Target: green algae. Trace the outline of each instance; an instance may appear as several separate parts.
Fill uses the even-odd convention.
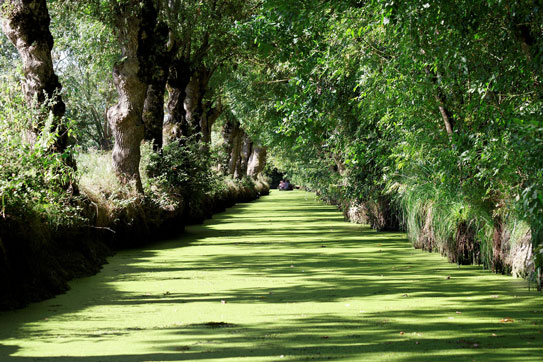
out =
[[[97,276],[72,281],[70,292],[50,300],[34,304],[24,309],[0,314],[0,361],[221,361],[422,361],[445,360],[486,361],[541,360],[543,355],[543,297],[528,290],[523,281],[483,271],[479,267],[448,264],[442,257],[412,249],[402,233],[378,233],[366,227],[346,223],[335,208],[317,202],[312,195],[301,191],[275,192],[257,202],[237,205],[202,225],[189,227],[183,237],[144,248],[118,252]]]

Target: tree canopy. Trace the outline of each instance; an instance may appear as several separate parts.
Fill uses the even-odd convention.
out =
[[[67,0],[2,1],[4,28],[15,48],[4,37],[0,42],[2,73],[2,142],[7,145],[26,144],[28,129],[38,134],[56,134],[57,146],[43,149],[44,163],[51,158],[69,159],[74,149],[83,154],[94,148],[113,151],[113,163],[122,185],[134,184],[139,194],[147,193],[145,179],[161,178],[160,185],[206,188],[211,172],[242,178],[263,167],[261,160],[267,149],[269,171],[274,170],[346,209],[362,206],[368,222],[378,229],[405,229],[416,246],[445,253],[455,263],[479,263],[497,272],[512,272],[514,262],[506,258],[529,239],[531,264],[521,274],[542,283],[543,251],[543,17],[540,1],[386,1],[198,0],[95,0],[84,3]],[[22,43],[34,30],[17,25],[18,14],[28,14],[27,3],[40,4],[42,13],[34,16],[54,41],[54,48],[46,35],[41,55],[49,49],[54,66],[40,89],[25,95],[27,107],[34,96],[42,115],[66,103],[66,113],[55,111],[47,127],[43,117],[29,121],[19,114],[24,99],[15,91],[21,78],[36,79]],[[140,145],[143,140],[152,142],[151,167],[141,176]],[[17,177],[5,176],[2,194],[15,194]]]

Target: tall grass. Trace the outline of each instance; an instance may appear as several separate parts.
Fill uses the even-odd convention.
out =
[[[401,210],[403,225],[414,247],[426,250],[439,252],[451,261],[462,264],[475,263],[496,271],[511,273],[516,277],[535,279],[530,226],[527,222],[521,219],[511,206],[505,205],[497,210],[490,211],[481,204],[475,204],[464,195],[459,188],[454,192],[436,183],[427,182],[422,184],[395,184],[388,190],[396,195],[396,200]]]
[[[78,167],[79,185],[82,191],[86,193],[90,193],[94,195],[101,195],[106,198],[108,198],[123,189],[122,186],[116,176],[111,159],[111,151],[90,150],[77,155],[76,159]]]
[[[486,267],[490,267],[492,263],[492,238],[493,222],[488,212],[483,209],[474,206],[464,199],[461,193],[448,192],[431,182],[419,185],[396,185],[397,198],[402,214],[402,221],[410,239],[415,247],[431,251],[437,251],[444,255],[448,256],[450,260],[460,263],[466,263],[470,262],[481,263]],[[471,251],[470,255],[473,260],[465,260],[466,255],[461,255],[464,245],[458,243],[467,241],[473,245],[468,245]]]

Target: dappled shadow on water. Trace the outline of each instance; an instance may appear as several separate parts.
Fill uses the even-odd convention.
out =
[[[136,249],[118,254],[119,260],[97,276],[80,281],[69,294],[70,305],[60,305],[62,298],[41,303],[39,308],[0,314],[0,361],[165,361],[238,359],[279,361],[370,360],[424,361],[441,359],[454,360],[538,360],[543,353],[543,299],[514,286],[510,280],[490,278],[475,267],[457,267],[411,249],[402,234],[394,233],[378,233],[363,227],[340,222],[342,216],[332,208],[294,197],[297,193],[291,193],[279,199],[265,198],[253,205],[239,205],[200,226],[190,227],[182,238],[157,245],[153,250]],[[42,321],[48,319],[80,321],[83,309],[104,306],[126,312],[139,306],[177,308],[201,303],[242,309],[246,306],[262,306],[259,317],[269,316],[266,323],[238,323],[221,320],[210,320],[206,323],[144,327],[122,326],[106,331],[73,330],[71,337],[80,340],[101,342],[148,332],[154,332],[146,341],[146,351],[139,353],[129,351],[110,354],[94,351],[95,356],[76,356],[68,349],[61,354],[69,357],[24,357],[20,346],[7,345],[20,338],[61,342],[67,332],[57,332]],[[204,278],[208,274],[224,273],[232,277],[254,278],[269,281],[260,287],[237,285],[222,290],[129,292],[118,288],[117,284],[147,281],[151,284],[172,280],[190,280],[198,276]],[[172,260],[162,252],[179,249],[178,260]],[[89,315],[91,322],[107,319],[105,315]],[[201,254],[195,255],[182,252],[195,246]],[[293,309],[290,313],[288,306],[307,305],[307,310]],[[91,296],[80,291],[92,289]]]
[[[214,327],[207,324],[190,325],[162,330],[168,339],[148,341],[155,351],[141,354],[128,353],[101,356],[11,357],[9,361],[102,361],[106,362],[212,360],[235,358],[250,360],[265,357],[278,361],[284,356],[286,360],[297,361],[348,360],[391,360],[386,357],[399,352],[401,361],[426,361],[441,358],[448,360],[464,360],[505,361],[516,359],[523,361],[539,360],[541,355],[541,340],[530,327],[502,328],[493,323],[465,324],[466,332],[460,337],[425,337],[429,334],[445,331],[451,328],[450,324],[432,322],[433,313],[426,310],[415,310],[420,318],[429,318],[428,322],[423,324],[403,322],[401,312],[385,312],[350,318],[335,316],[296,318],[287,323],[272,323],[265,326],[227,324],[223,327]],[[0,345],[0,356],[8,356],[17,352],[17,347]],[[517,343],[518,333],[526,336],[522,344]],[[99,338],[100,336],[88,335],[83,338]],[[131,330],[118,332],[129,334]],[[479,336],[482,331],[486,337]],[[187,343],[187,336],[191,342]]]

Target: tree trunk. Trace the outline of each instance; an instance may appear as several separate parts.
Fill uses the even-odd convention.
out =
[[[241,148],[239,159],[234,176],[239,179],[247,176],[248,162],[250,155],[252,152],[252,143],[247,134],[242,130],[240,130]]]
[[[264,169],[266,161],[266,157],[267,151],[265,147],[258,146],[254,146],[250,157],[248,163],[247,175],[255,179]]]
[[[205,143],[208,144],[211,142],[211,135],[212,127],[215,122],[223,112],[223,108],[222,103],[219,97],[214,108],[210,102],[203,103],[203,113],[202,118],[200,124],[201,126],[202,136]]]
[[[153,40],[151,77],[151,81],[148,86],[144,106],[143,114],[142,116],[145,130],[144,139],[153,142],[153,148],[156,152],[162,148],[163,138],[164,112],[164,97],[166,90],[166,84],[169,74],[170,66],[172,62],[172,58],[177,49],[171,40],[166,24],[161,22],[156,26],[153,36]]]
[[[187,86],[185,91],[186,95],[184,102],[185,115],[185,119],[191,135],[200,134],[205,140],[204,131],[205,129],[206,133],[208,128],[207,124],[202,124],[205,119],[204,114],[204,107],[203,100],[211,74],[206,68],[202,67],[193,73]],[[210,130],[209,132],[209,139],[210,137]]]
[[[164,113],[164,105],[165,83],[163,84],[157,83],[153,83],[148,86],[145,99],[142,117],[144,126],[144,140],[152,142],[153,146],[153,150],[158,151],[162,148],[162,137]]]
[[[25,98],[29,105],[37,107],[45,106],[46,113],[41,115],[36,128],[30,131],[31,143],[35,141],[44,124],[49,112],[53,114],[54,120],[51,131],[58,133],[58,137],[53,146],[53,151],[62,152],[67,148],[68,142],[67,128],[60,122],[65,112],[65,105],[60,95],[61,87],[58,78],[54,72],[51,54],[54,41],[49,29],[50,21],[46,0],[0,0],[0,6],[6,6],[2,15],[6,18],[2,25],[3,31],[15,46],[22,59],[25,78],[23,85]]]
[[[240,155],[242,147],[243,136],[243,132],[240,128],[239,122],[233,122],[230,139],[230,145],[231,145],[230,149],[228,165],[228,173],[233,176],[235,176],[236,171],[238,167],[238,163],[240,159]]]
[[[452,138],[454,131],[454,125],[449,112],[446,106],[446,102],[445,97],[441,88],[438,83],[438,76],[427,67],[425,69],[426,73],[435,87],[437,92],[433,95],[435,99],[438,104],[438,108],[441,115],[446,132],[450,139]]]
[[[117,175],[122,183],[135,182],[136,190],[141,193],[143,192],[139,170],[140,156],[140,145],[144,135],[144,127],[142,119],[142,114],[147,88],[149,63],[147,63],[150,47],[147,42],[156,22],[156,12],[152,6],[151,1],[146,1],[143,8],[139,7],[137,0],[133,0],[135,3],[125,8],[118,14],[117,23],[117,35],[122,51],[123,60],[115,65],[113,75],[114,83],[119,94],[119,102],[108,110],[108,120],[114,136],[113,163]]]
[[[449,137],[452,137],[453,133],[453,124],[451,120],[450,115],[445,105],[444,97],[442,95],[441,90],[438,89],[437,93],[435,96],[435,98],[438,103],[438,107],[443,120],[446,131]]]
[[[338,174],[343,177],[346,175],[347,171],[347,169],[341,155],[335,152],[332,152],[331,157],[333,159],[337,169]],[[346,181],[346,179],[343,180]]]
[[[233,146],[233,141],[235,130],[235,123],[229,118],[227,118],[224,124],[222,129],[223,145],[222,145],[224,152],[227,157],[224,164],[219,165],[220,169],[225,173],[230,173],[230,169],[229,165],[231,157]]]
[[[189,130],[185,121],[186,113],[184,106],[184,102],[186,97],[186,88],[189,83],[191,75],[190,71],[189,64],[186,60],[181,58],[174,61],[170,68],[169,77],[167,82],[169,95],[167,105],[167,113],[163,133],[165,142],[169,142],[178,139],[182,136],[189,136]]]
[[[500,272],[504,272],[504,258],[503,245],[508,241],[503,239],[503,222],[501,216],[494,217],[493,243],[492,241],[492,270],[497,273]]]
[[[100,134],[100,138],[99,142],[101,151],[102,150],[108,150],[108,151],[112,149],[111,139],[112,135],[111,129],[108,122],[107,117],[107,111],[106,114],[102,121],[103,123],[102,128],[103,132],[101,133]]]

